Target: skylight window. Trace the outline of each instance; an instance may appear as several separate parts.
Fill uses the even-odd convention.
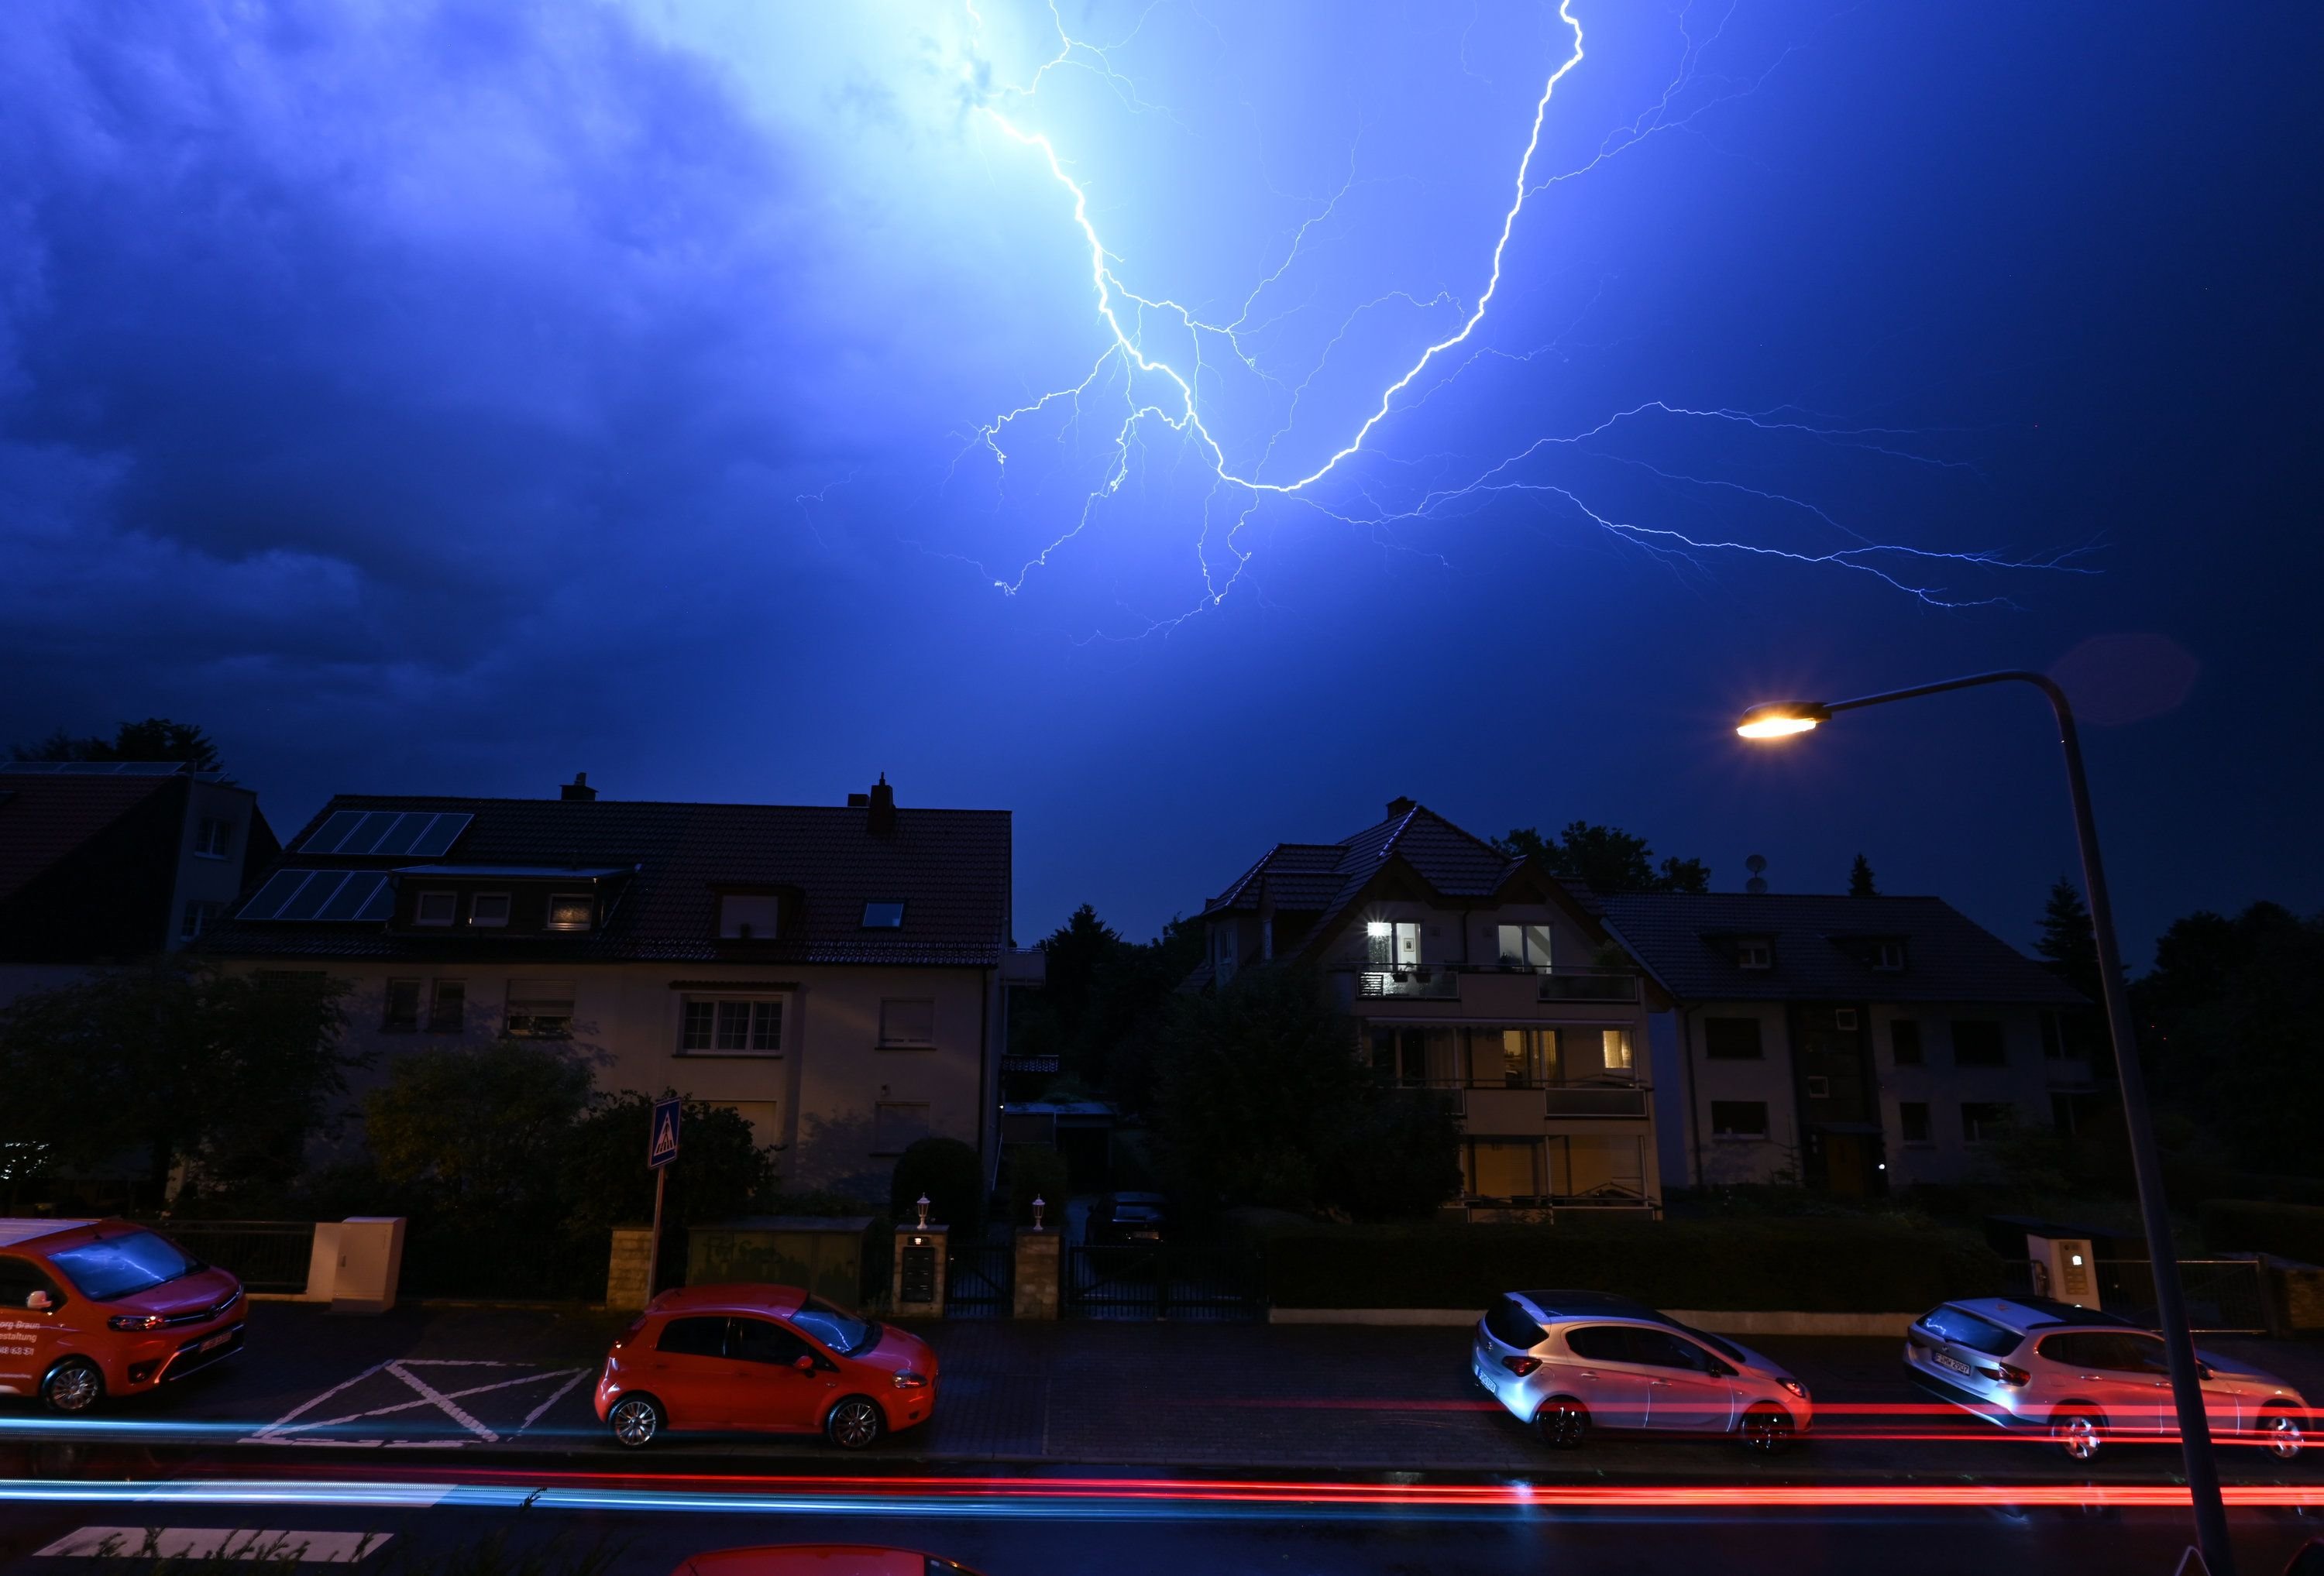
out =
[[[868,902],[864,905],[862,921],[862,928],[901,928],[905,906],[901,901],[890,902]]]

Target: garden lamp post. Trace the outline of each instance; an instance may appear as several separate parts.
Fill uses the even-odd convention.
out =
[[[2077,730],[2069,701],[2060,687],[2043,674],[2000,670],[1836,702],[1776,702],[1752,706],[1740,719],[1736,732],[1746,739],[1770,740],[1807,733],[1844,712],[1960,689],[2012,682],[2033,685],[2048,698],[2058,723],[2098,965],[2102,994],[2132,1154],[2140,1212],[2145,1235],[2200,1553],[2212,1576],[2233,1576],[2233,1563],[2211,1440],[2166,1205],[2162,1175],[2135,1037]]]

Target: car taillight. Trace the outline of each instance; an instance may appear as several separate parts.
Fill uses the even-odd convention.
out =
[[[2015,1387],[2022,1387],[2029,1382],[2030,1375],[2028,1371],[2004,1362],[1990,1367],[1979,1365],[1977,1371],[1986,1378]]]
[[[925,1377],[916,1372],[908,1369],[895,1372],[892,1382],[895,1387],[901,1389],[926,1387],[928,1382]]]
[[[624,1348],[632,1338],[635,1336],[643,1326],[645,1320],[641,1317],[632,1322],[613,1342],[613,1346],[616,1350]]]
[[[115,1315],[108,1320],[109,1328],[116,1331],[130,1332],[149,1331],[164,1327],[167,1322],[161,1314],[151,1313],[143,1315]]]
[[[1540,1359],[1528,1356],[1504,1356],[1499,1359],[1502,1366],[1513,1374],[1521,1377],[1530,1374],[1541,1366]]]

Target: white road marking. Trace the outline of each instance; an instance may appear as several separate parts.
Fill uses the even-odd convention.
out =
[[[500,1436],[457,1405],[454,1398],[442,1393],[411,1373],[401,1363],[391,1363],[387,1371],[395,1376],[419,1393],[423,1399],[433,1404],[448,1416],[488,1442],[497,1442]]]
[[[275,1562],[294,1559],[301,1562],[354,1563],[385,1545],[393,1535],[383,1533],[203,1528],[88,1526],[69,1535],[37,1551],[36,1557],[143,1556],[179,1559],[226,1558]]]
[[[246,1443],[275,1442],[371,1448],[382,1445],[466,1444],[469,1440],[328,1440],[316,1436],[317,1431],[431,1408],[477,1438],[491,1443],[523,1433],[593,1371],[587,1368],[540,1370],[446,1392],[411,1370],[422,1369],[512,1369],[519,1364],[486,1359],[403,1359],[379,1363],[315,1396],[240,1441]],[[464,1398],[560,1379],[566,1381],[506,1435],[495,1431],[457,1404]],[[413,1398],[300,1422],[320,1404],[383,1372],[417,1394]]]
[[[527,1415],[517,1432],[521,1433],[529,1428],[555,1404],[576,1387],[588,1376],[591,1370],[585,1369],[573,1371],[572,1377],[546,1400],[541,1403]]]

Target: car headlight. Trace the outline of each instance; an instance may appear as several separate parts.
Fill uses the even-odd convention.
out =
[[[929,1384],[926,1377],[914,1371],[907,1369],[895,1372],[892,1380],[894,1387],[900,1389],[924,1388]]]
[[[1795,1379],[1785,1378],[1779,1381],[1784,1388],[1803,1401],[1809,1400],[1809,1393],[1804,1386]]]
[[[126,1332],[142,1332],[162,1328],[167,1322],[162,1315],[151,1313],[143,1315],[115,1315],[107,1320],[112,1330]]]

